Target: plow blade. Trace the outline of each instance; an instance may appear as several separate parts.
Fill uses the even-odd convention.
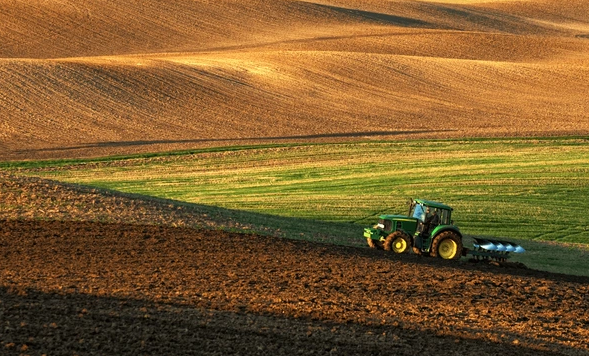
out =
[[[475,242],[473,244],[475,249],[481,249],[489,251],[510,252],[521,253],[525,252],[525,249],[519,245],[511,242],[495,240],[487,239],[474,238]]]
[[[475,238],[475,242],[473,244],[476,250],[477,249],[482,249],[490,251],[495,251],[497,250],[497,246],[491,242],[486,240],[476,239]]]
[[[521,253],[525,252],[525,249],[519,245],[515,243],[506,241],[478,238],[474,238],[475,241],[473,242],[474,250],[469,250],[467,253],[477,258],[481,258],[485,259],[490,258],[501,260],[509,258],[509,252],[517,253]]]

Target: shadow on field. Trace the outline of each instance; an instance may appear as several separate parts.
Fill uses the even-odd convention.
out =
[[[333,222],[293,217],[288,217],[179,201],[175,200],[57,181],[36,177],[5,174],[0,171],[0,191],[13,191],[14,195],[3,195],[3,203],[9,206],[22,206],[9,212],[0,212],[0,255],[9,244],[2,245],[2,232],[20,239],[18,230],[33,231],[58,224],[62,224],[54,231],[78,231],[88,224],[100,227],[105,223],[139,229],[158,226],[162,229],[170,229],[174,226],[185,227],[194,232],[214,235],[222,230],[250,239],[266,238],[284,243],[297,240],[301,248],[309,248],[319,251],[322,255],[337,256],[365,256],[374,261],[400,261],[418,266],[428,265],[466,271],[479,270],[497,274],[535,277],[550,280],[589,284],[589,277],[560,274],[530,269],[517,268],[509,265],[499,266],[481,262],[477,263],[470,262],[464,257],[459,261],[450,261],[411,254],[400,254],[368,248],[362,230],[369,225],[355,222]],[[30,206],[35,206],[35,214],[30,215]],[[36,197],[43,197],[44,201],[40,205]],[[66,206],[87,208],[62,209]]]
[[[112,141],[92,143],[83,145],[34,149],[19,150],[17,153],[29,153],[55,151],[65,151],[86,149],[124,147],[158,145],[204,143],[227,142],[232,142],[253,141],[257,142],[274,141],[305,140],[339,138],[344,138],[383,137],[413,134],[452,132],[458,130],[409,130],[405,131],[378,131],[356,132],[330,133],[320,134],[289,136],[253,137],[243,138],[214,138],[192,139],[170,140],[150,140],[128,141]]]
[[[309,3],[305,6],[312,8],[327,10],[331,12],[335,12],[346,16],[351,19],[363,21],[374,22],[389,25],[407,27],[423,27],[434,28],[434,25],[424,21],[417,19],[406,17],[391,15],[390,14],[353,9],[330,5],[313,3]]]
[[[513,15],[509,15],[504,12],[495,12],[488,9],[478,9],[473,6],[431,3],[425,3],[421,5],[429,10],[426,11],[431,14],[439,14],[438,18],[451,18],[450,22],[454,25],[456,30],[470,30],[481,29],[487,31],[497,31],[505,33],[518,34],[550,32],[555,31],[533,22],[524,17]]]
[[[353,355],[435,355],[442,352],[446,354],[477,355],[507,354],[512,355],[556,355],[556,353],[518,346],[457,337],[439,336],[431,332],[407,329],[400,327],[377,325],[373,326],[351,323],[342,324],[302,318],[297,319],[248,313],[199,309],[187,305],[155,303],[149,301],[72,293],[48,293],[2,286],[0,290],[0,310],[3,332],[0,336],[0,347],[3,355],[40,354],[69,354],[88,355],[92,354],[131,355],[141,354],[150,355],[251,355],[267,353],[275,355],[311,354],[316,355],[338,354]]]

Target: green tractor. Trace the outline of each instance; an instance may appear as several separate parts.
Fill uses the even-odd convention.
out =
[[[469,254],[478,259],[486,259],[491,258],[504,261],[508,256],[509,252],[525,252],[522,247],[514,243],[502,241],[478,238],[474,238],[474,249],[470,250],[463,247],[463,236],[458,227],[454,225],[451,216],[453,210],[450,206],[437,202],[421,199],[410,199],[408,215],[380,215],[378,223],[373,228],[364,228],[364,236],[371,248],[377,248],[398,253],[404,253],[412,250],[415,254],[424,255],[446,259],[458,259]]]

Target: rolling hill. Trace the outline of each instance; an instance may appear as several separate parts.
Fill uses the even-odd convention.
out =
[[[81,157],[249,143],[359,140],[395,138],[586,135],[589,131],[589,4],[582,0],[474,1],[368,1],[348,0],[315,2],[286,0],[269,1],[141,1],[107,2],[103,0],[0,2],[0,160]]]

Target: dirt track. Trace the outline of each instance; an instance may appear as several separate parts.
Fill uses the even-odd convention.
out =
[[[393,256],[363,248],[349,248],[256,236],[182,228],[77,222],[1,221],[0,226],[0,352],[7,354],[258,354],[265,352],[276,354],[468,354],[487,355],[500,354],[589,354],[585,340],[589,339],[589,279],[521,269],[442,261],[410,255]]]

